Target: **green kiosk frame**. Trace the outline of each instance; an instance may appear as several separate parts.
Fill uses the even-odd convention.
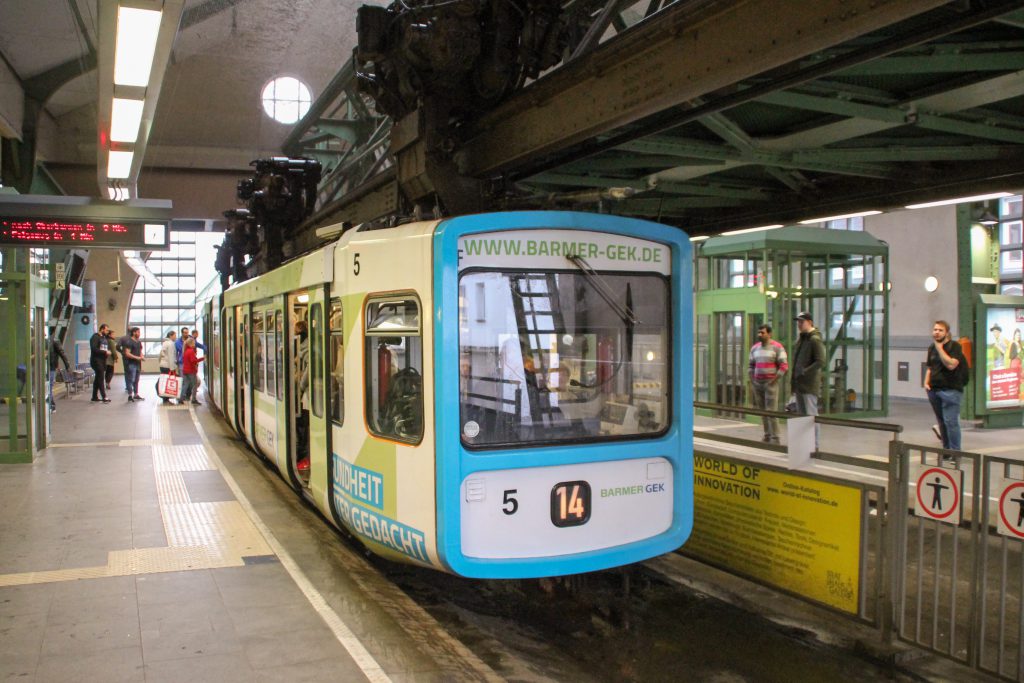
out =
[[[727,405],[744,405],[748,400],[747,359],[759,325],[766,322],[773,327],[773,335],[791,354],[797,335],[794,317],[801,311],[811,312],[824,340],[826,354],[820,414],[855,417],[886,416],[888,411],[888,245],[865,232],[828,230],[806,225],[710,237],[695,251],[697,282],[695,352],[695,399]],[[788,397],[788,389],[780,394],[780,404]]]

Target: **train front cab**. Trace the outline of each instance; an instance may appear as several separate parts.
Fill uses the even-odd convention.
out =
[[[553,212],[519,212],[461,217],[442,222],[434,236],[435,284],[439,302],[435,317],[438,544],[442,562],[454,573],[480,578],[512,578],[577,573],[632,563],[676,549],[688,538],[692,525],[691,259],[689,241],[679,229],[611,216]],[[585,257],[571,262],[566,254]]]

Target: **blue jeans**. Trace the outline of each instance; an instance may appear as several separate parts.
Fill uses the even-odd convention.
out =
[[[944,449],[961,450],[961,431],[959,423],[959,417],[960,407],[963,395],[962,391],[950,389],[936,389],[927,391],[927,396],[939,423],[940,432]]]
[[[126,389],[130,397],[133,396],[138,396],[138,384],[141,367],[133,362],[126,362],[124,368]]]

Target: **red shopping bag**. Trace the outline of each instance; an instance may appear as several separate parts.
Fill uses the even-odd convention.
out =
[[[166,374],[162,374],[158,379],[157,387],[158,395],[163,398],[176,399],[180,398],[182,386],[181,378],[173,372]]]

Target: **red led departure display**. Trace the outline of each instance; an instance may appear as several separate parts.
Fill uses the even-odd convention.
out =
[[[87,221],[63,218],[5,218],[0,218],[0,245],[27,246],[42,248],[66,246],[84,248],[122,248],[146,250],[165,249],[169,246],[167,222],[119,221],[114,220],[96,221]]]

